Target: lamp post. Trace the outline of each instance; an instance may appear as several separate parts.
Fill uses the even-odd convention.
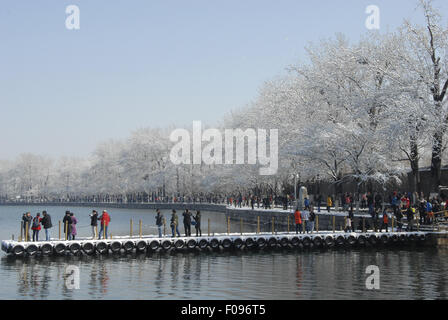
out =
[[[320,176],[321,175],[317,174],[317,195],[318,209],[319,214],[320,212],[321,201],[320,184]]]
[[[299,175],[298,174],[294,174],[294,210],[296,209],[298,204],[297,201],[297,181],[299,177]]]

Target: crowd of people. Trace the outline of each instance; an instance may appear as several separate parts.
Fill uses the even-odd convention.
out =
[[[358,200],[361,208],[367,211],[371,217],[372,228],[381,232],[389,230],[390,220],[394,219],[399,232],[403,229],[403,219],[406,218],[407,230],[413,230],[416,224],[421,225],[430,225],[434,223],[437,213],[448,212],[448,201],[444,202],[437,196],[431,198],[413,193],[400,193],[396,192],[390,193],[387,203],[379,193],[374,195],[370,192],[359,195]],[[295,204],[294,216],[296,232],[313,232],[316,217],[315,205],[319,214],[321,210],[322,196],[317,196],[311,200],[306,196],[301,204],[294,202],[294,198],[288,196],[283,199],[270,197],[244,196],[240,194],[236,197],[226,197],[228,206],[256,208],[255,206],[267,209],[279,201],[283,201],[286,206]],[[38,212],[34,218],[30,212],[24,213],[22,219],[22,225],[26,240],[39,241],[39,232],[44,228],[46,241],[50,241],[50,230],[53,226],[51,217],[46,211],[42,211],[42,216]],[[90,225],[93,239],[108,238],[108,229],[111,218],[109,214],[105,209],[100,216],[96,210],[92,210],[90,217]],[[347,232],[361,229],[361,221],[356,229],[354,218],[354,208],[357,204],[354,195],[348,192],[341,195],[340,199],[341,209],[349,214],[346,218],[345,228]],[[202,236],[201,225],[201,214],[199,210],[194,214],[186,208],[182,214],[185,237],[191,236],[191,227],[195,226],[196,236]],[[78,219],[73,212],[66,211],[62,223],[66,240],[76,240]],[[171,212],[170,225],[172,237],[181,236],[179,229],[179,217],[175,209]],[[159,236],[162,237],[162,229],[167,225],[162,213],[157,208],[155,218]],[[333,196],[329,195],[326,200],[326,206],[328,213],[336,205]],[[101,227],[98,233],[98,223]],[[32,237],[29,236],[32,229]]]
[[[38,213],[33,218],[30,212],[23,213],[22,220],[23,237],[25,241],[39,241],[39,233],[43,228],[45,231],[45,240],[50,242],[51,236],[50,230],[53,226],[51,218],[47,211],[43,211],[42,214]],[[104,236],[106,239],[108,236],[108,228],[111,220],[110,216],[106,210],[103,210],[102,215],[98,217],[98,213],[96,210],[92,210],[90,217],[90,225],[93,239],[100,239]],[[67,210],[62,220],[62,224],[65,236],[65,240],[75,240],[77,233],[77,228],[78,220],[74,213]],[[100,225],[100,230],[98,234],[98,222]],[[32,230],[32,238],[30,238],[30,230]]]
[[[195,226],[196,232],[196,237],[202,236],[201,225],[201,215],[200,211],[196,211],[196,213],[194,216],[187,208],[182,214],[183,218],[183,222],[185,234],[185,237],[191,237],[191,225]],[[170,221],[170,225],[172,233],[172,237],[175,237],[176,233],[179,237],[181,236],[178,228],[179,224],[179,219],[175,209],[173,209]],[[161,230],[159,226],[159,235],[161,238]]]
[[[38,212],[35,217],[32,217],[30,212],[24,213],[22,219],[23,237],[25,241],[39,241],[39,233],[43,227],[45,231],[45,240],[49,242],[51,238],[50,229],[53,227],[50,214],[43,210],[42,215]],[[93,210],[89,216],[92,235],[92,239],[108,238],[108,230],[111,218],[108,212],[105,209],[99,217],[97,210]],[[201,223],[201,213],[198,209],[194,215],[188,208],[182,214],[185,237],[191,237],[191,226],[195,226],[196,237],[202,236]],[[78,220],[73,212],[66,211],[62,221],[62,225],[64,229],[65,240],[75,240],[77,233],[77,228]],[[176,211],[173,208],[170,222],[170,226],[173,238],[177,234],[180,238],[179,223],[179,218]],[[155,223],[158,229],[158,233],[160,238],[162,237],[162,231],[166,224],[166,221],[160,209],[156,209]],[[30,235],[30,230],[34,231],[31,239]],[[100,226],[100,230],[98,234],[98,223]]]

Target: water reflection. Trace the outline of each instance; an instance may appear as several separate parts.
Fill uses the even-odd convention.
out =
[[[412,250],[325,251],[309,252],[296,252],[287,250],[254,252],[250,251],[224,252],[193,252],[119,255],[16,258],[4,256],[1,260],[0,279],[3,288],[0,294],[0,298],[43,299],[248,299],[447,299],[447,294],[448,250],[433,249],[416,249]],[[381,291],[370,291],[365,289],[366,269],[370,265],[380,266]],[[67,289],[65,282],[65,269],[69,264],[80,268],[80,290]]]

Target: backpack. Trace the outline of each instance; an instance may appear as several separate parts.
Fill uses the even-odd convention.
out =
[[[38,228],[40,223],[38,218],[37,217],[33,219],[33,223],[32,228]]]
[[[309,221],[314,222],[315,218],[315,213],[314,212],[310,212],[309,217]]]

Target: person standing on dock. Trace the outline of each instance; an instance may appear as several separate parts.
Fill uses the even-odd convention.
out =
[[[70,236],[71,236],[70,240],[75,240],[76,234],[77,236],[77,231],[76,227],[77,221],[78,223],[76,216],[75,218],[74,213],[71,212],[70,214],[72,222],[71,225],[71,232]]]
[[[316,216],[314,212],[314,207],[312,206],[310,206],[310,211],[309,213],[307,230],[309,233],[313,233],[314,229],[314,225],[315,217]]]
[[[173,209],[172,212],[172,216],[170,222],[170,224],[172,232],[172,236],[174,239],[176,232],[178,236],[181,237],[178,227],[178,217],[176,212],[177,211]]]
[[[70,240],[71,232],[71,220],[70,211],[66,211],[66,213],[63,219],[64,232],[66,236],[66,240]]]
[[[156,224],[158,228],[159,238],[162,238],[162,234],[163,220],[164,218],[160,211],[160,209],[157,209],[156,212],[157,213],[155,218],[156,220]]]
[[[354,232],[354,223],[353,216],[354,218],[353,210],[354,212],[353,203],[351,203],[347,219],[346,220],[345,232]]]
[[[302,226],[302,230],[304,230],[304,233],[307,233],[309,225],[309,212],[305,210],[301,212],[301,221],[303,225]]]
[[[191,236],[191,220],[192,216],[188,209],[187,208],[183,214],[183,221],[184,225],[185,235],[187,237]]]
[[[385,228],[385,231],[388,232],[388,227],[389,219],[388,214],[386,208],[383,213],[382,222],[379,232],[382,232],[383,228]]]
[[[332,206],[332,199],[330,195],[328,195],[327,200],[327,210],[329,214]]]
[[[46,241],[50,241],[50,230],[52,227],[52,225],[51,216],[45,211],[42,212],[43,216],[42,221],[41,220],[42,226],[43,226],[45,231]]]
[[[36,217],[34,217],[32,225],[33,235],[33,242],[38,241],[39,241],[39,232],[41,229],[41,223],[42,219],[40,217],[40,213],[37,213]]]
[[[431,222],[431,212],[433,211],[433,207],[431,202],[430,201],[426,201],[426,206],[425,210],[426,212],[425,216],[426,224],[430,224]]]
[[[304,202],[304,206],[305,208],[303,209],[307,210],[310,210],[310,202],[308,198],[306,197],[305,196]]]
[[[394,215],[397,216],[397,212],[399,208],[400,199],[399,198],[396,191],[394,191],[391,201],[391,203]]]
[[[98,215],[98,214],[96,210],[92,210],[92,212],[90,215],[91,223],[90,223],[92,231],[92,239],[94,239],[97,237]]]
[[[27,241],[31,240],[30,239],[30,231],[32,220],[33,219],[30,212],[28,212],[24,214],[22,218],[23,224],[24,236]]]
[[[295,222],[295,226],[296,234],[301,233],[302,227],[301,229],[302,222],[301,213],[297,208],[294,214]]]
[[[99,239],[100,239],[104,232],[105,239],[109,238],[108,237],[108,227],[111,220],[110,216],[106,210],[103,210],[103,212],[100,218],[101,228],[100,226]]]
[[[414,213],[413,208],[409,207],[407,210],[406,215],[407,213],[407,226],[406,231],[408,231],[412,232],[413,230],[414,217]]]
[[[195,222],[196,236],[197,237],[201,236],[202,238],[201,223],[201,215],[200,211],[196,211],[196,215],[193,218]]]

